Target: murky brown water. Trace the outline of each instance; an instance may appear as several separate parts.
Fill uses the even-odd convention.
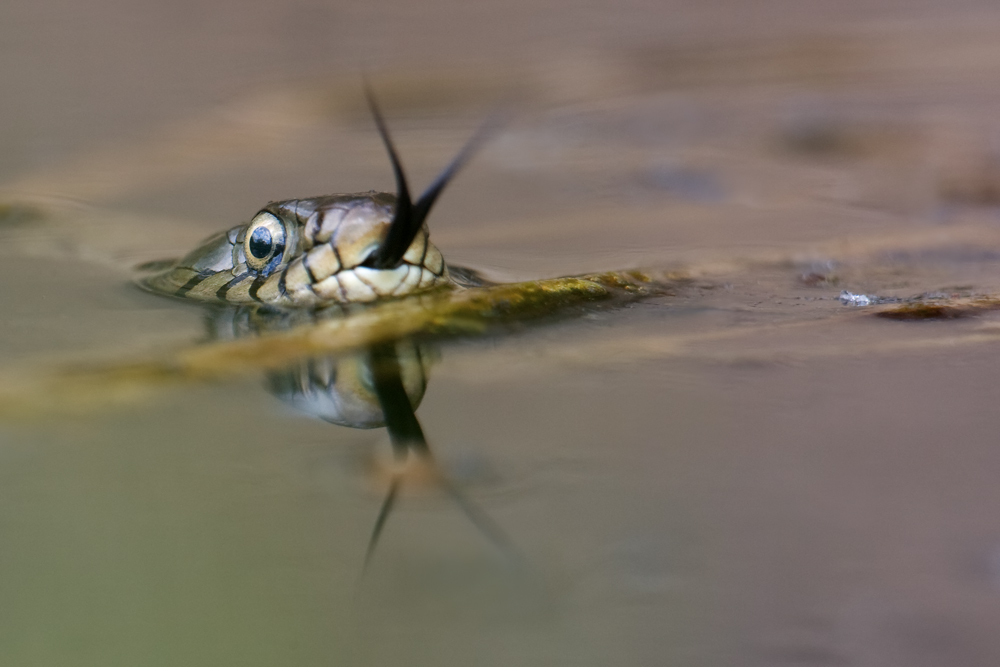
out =
[[[1000,317],[994,311],[948,320],[890,321],[839,303],[840,290],[894,299],[935,292],[944,300],[1000,295],[999,14],[985,3],[823,3],[619,4],[520,3],[474,7],[441,1],[415,8],[391,1],[363,8],[307,2],[197,5],[21,3],[2,10],[0,244],[0,663],[7,665],[520,665],[994,665],[1000,663],[1000,456],[996,402]],[[145,382],[61,392],[52,389],[74,369],[174,359],[208,336],[198,308],[140,292],[129,284],[135,263],[184,252],[207,234],[245,220],[269,200],[393,186],[391,172],[360,96],[360,67],[370,72],[416,190],[428,182],[492,108],[510,107],[513,120],[442,196],[429,225],[447,259],[507,281],[640,266],[683,269],[695,282],[677,293],[552,324],[437,345],[418,417],[443,468],[508,537],[520,560],[498,548],[442,492],[404,492],[363,577],[365,550],[385,489],[366,466],[390,453],[386,432],[338,427],[297,412],[269,392],[257,371],[168,386]]]

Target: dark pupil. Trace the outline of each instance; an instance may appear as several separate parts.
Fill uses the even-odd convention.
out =
[[[258,259],[265,259],[270,253],[273,245],[270,231],[265,227],[257,227],[252,233],[249,244],[249,249],[252,255]]]

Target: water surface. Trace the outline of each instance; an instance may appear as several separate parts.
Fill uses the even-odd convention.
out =
[[[997,168],[996,15],[992,11],[847,7],[823,25],[772,2],[755,15],[772,30],[725,12],[675,7],[565,14],[547,5],[521,43],[483,38],[476,62],[455,66],[484,33],[481,18],[524,26],[515,8],[456,16],[452,42],[432,16],[395,15],[381,24],[371,74],[416,189],[428,182],[492,107],[513,105],[513,121],[445,193],[430,219],[431,234],[447,259],[504,281],[645,266],[684,270],[693,281],[674,294],[430,345],[426,392],[416,413],[442,470],[510,539],[516,558],[493,542],[434,485],[405,489],[367,568],[364,553],[386,489],[374,466],[392,456],[386,430],[337,427],[276,398],[264,374],[250,369],[206,382],[100,384],[67,398],[47,388],[73,372],[169,360],[210,338],[199,308],[141,292],[130,284],[137,262],[183,253],[214,231],[245,221],[268,200],[391,187],[392,175],[362,103],[355,52],[372,15],[293,4],[307,19],[269,9],[240,16],[238,33],[278,35],[270,51],[188,30],[183,11],[175,23],[104,9],[107,24],[131,28],[123,47],[156,90],[147,91],[103,42],[55,41],[48,56],[26,39],[4,43],[35,69],[4,73],[13,97],[6,154],[0,228],[0,386],[5,400],[0,434],[0,663],[12,665],[424,664],[994,665],[1000,657],[1000,508],[995,391],[1000,320],[990,312],[950,320],[890,321],[839,303],[840,290],[903,299],[933,292],[943,299],[1000,295]],[[354,27],[332,50],[296,51],[300,25]],[[42,16],[25,10],[14,17],[45,35],[63,36],[74,15]],[[212,14],[203,20],[221,33],[230,19]],[[410,39],[416,25],[441,39]]]

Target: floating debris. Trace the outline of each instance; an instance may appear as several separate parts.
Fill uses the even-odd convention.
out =
[[[798,277],[798,282],[803,285],[810,287],[828,287],[839,284],[840,280],[835,271],[836,265],[834,261],[829,259],[825,260],[815,260],[807,262],[801,262],[795,263],[799,272]]]
[[[838,277],[830,273],[824,273],[814,271],[800,274],[799,278],[799,282],[810,287],[820,287],[832,285],[836,285],[839,281]]]
[[[879,298],[861,294],[854,294],[847,290],[844,290],[840,293],[839,300],[843,305],[859,307],[867,306],[877,302]]]
[[[876,313],[877,316],[888,319],[901,320],[955,319],[971,316],[980,313],[980,308],[961,307],[939,303],[912,303],[899,306],[894,308]]]
[[[1000,310],[1000,299],[983,297],[974,299],[956,299],[945,302],[937,301],[923,301],[906,303],[899,306],[876,313],[878,317],[896,320],[936,320],[957,319],[976,316],[993,311]]]
[[[844,289],[839,296],[839,300],[843,305],[860,307],[879,304],[900,303],[905,300],[898,297],[887,297],[874,295],[856,294]]]

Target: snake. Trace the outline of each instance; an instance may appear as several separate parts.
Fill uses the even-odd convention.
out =
[[[288,367],[267,372],[267,389],[281,400],[321,420],[352,428],[387,428],[396,459],[422,461],[435,480],[490,541],[507,552],[514,551],[504,533],[435,467],[429,446],[415,412],[424,395],[432,353],[411,337],[445,323],[444,330],[479,330],[481,322],[529,319],[616,295],[626,300],[649,293],[646,288],[657,281],[637,272],[620,272],[510,284],[493,283],[470,269],[446,265],[440,250],[430,241],[426,218],[438,196],[489,134],[495,124],[486,121],[417,200],[412,201],[407,180],[384,119],[372,91],[366,87],[367,102],[393,168],[396,193],[371,191],[269,202],[248,221],[208,238],[179,260],[155,264],[155,272],[138,280],[139,286],[156,293],[218,306],[206,320],[212,340],[230,340],[291,331],[339,317],[343,327],[355,305],[385,303],[379,317],[367,319],[392,333],[380,337],[369,335],[364,344],[346,354],[303,357]],[[395,501],[402,477],[394,474],[369,540],[366,558],[368,562]],[[465,296],[402,307],[405,299],[448,288],[465,290]]]

